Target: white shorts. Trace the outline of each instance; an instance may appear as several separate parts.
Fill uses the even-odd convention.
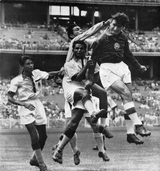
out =
[[[65,118],[71,118],[72,117],[71,108],[71,107],[67,101],[65,101],[64,110],[65,108]],[[91,100],[92,100],[95,111],[99,111],[99,98],[92,96]],[[84,105],[83,105],[81,100],[74,106],[72,106],[72,109],[76,108],[83,109],[85,110]],[[85,112],[84,115],[84,117],[90,117],[90,114],[87,112]]]
[[[65,76],[63,79],[63,84],[64,94],[65,100],[71,104],[72,106],[74,103],[74,94],[76,90],[80,88],[85,90],[84,85],[83,85],[80,83],[72,81],[73,82],[67,82]]]
[[[42,103],[39,99],[33,99],[35,100],[30,100],[26,101],[26,103],[30,103],[34,105],[35,106],[35,110],[31,111],[23,106],[19,106],[19,112],[21,123],[22,124],[24,125],[29,124],[35,121],[35,124],[38,125],[42,125],[47,123],[47,118],[45,112],[44,107]]]
[[[119,62],[121,63],[102,63],[100,66],[100,77],[103,87],[107,90],[115,81],[120,80],[121,80],[125,83],[131,83],[131,73],[128,67],[124,62]]]

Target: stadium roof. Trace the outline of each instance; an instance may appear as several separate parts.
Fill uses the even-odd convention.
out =
[[[120,5],[137,6],[160,6],[160,0],[1,0],[1,2],[11,2],[15,3],[20,2],[18,3],[23,2],[41,2],[53,4],[91,4],[96,5],[94,4],[105,5]]]

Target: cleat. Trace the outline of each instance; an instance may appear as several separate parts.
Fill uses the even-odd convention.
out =
[[[30,158],[30,162],[29,162],[31,166],[34,166],[39,167],[39,164],[35,156],[31,159]]]
[[[53,153],[52,155],[52,159],[56,162],[57,162],[61,164],[63,163],[62,155],[63,155],[62,151],[56,149]]]
[[[56,149],[57,149],[58,145],[59,144],[57,144],[53,146],[52,151],[52,155]]]
[[[136,145],[140,144],[138,145],[145,143],[143,141],[137,138],[135,134],[127,134],[127,142],[130,143],[135,143]]]
[[[98,155],[99,157],[103,159],[103,161],[110,161],[109,157],[107,155],[105,150],[104,154],[103,152],[99,152]]]
[[[92,148],[93,150],[98,151],[98,146],[96,146]]]
[[[91,116],[91,122],[93,123],[97,123],[97,122],[100,117],[105,117],[103,118],[107,117],[107,113],[106,110],[103,109],[101,110],[95,114]]]
[[[146,136],[150,136],[151,134],[151,132],[146,129],[143,125],[135,125],[135,133],[141,135],[142,137]]]
[[[113,136],[109,131],[107,127],[103,127],[102,125],[99,125],[99,133],[102,133],[105,137],[111,139],[109,138],[113,138]]]
[[[48,171],[47,166],[45,164],[41,164],[39,165],[40,171]]]
[[[73,155],[74,161],[75,166],[76,165],[79,165],[80,164],[80,160],[79,155],[80,157],[80,151],[79,150]]]

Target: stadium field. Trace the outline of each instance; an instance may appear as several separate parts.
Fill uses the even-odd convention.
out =
[[[143,138],[145,142],[143,145],[138,145],[130,144],[126,142],[126,131],[124,127],[110,127],[110,130],[113,134],[115,138],[107,140],[106,144],[107,146],[107,151],[110,161],[105,163],[102,159],[97,156],[98,152],[92,150],[95,144],[92,132],[90,128],[78,128],[78,144],[81,151],[81,162],[79,166],[75,166],[73,162],[73,157],[70,145],[67,145],[63,153],[63,165],[59,164],[52,161],[51,150],[53,145],[57,142],[59,137],[63,130],[62,128],[47,129],[48,134],[48,138],[45,147],[43,151],[45,161],[50,171],[160,171],[160,127],[148,127],[148,129],[152,131],[152,136]],[[0,171],[38,171],[39,169],[35,167],[32,167],[28,164],[32,151],[31,151],[29,134],[27,133],[25,129],[19,129],[9,130],[0,130]]]

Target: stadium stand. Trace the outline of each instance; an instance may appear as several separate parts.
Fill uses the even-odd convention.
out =
[[[62,27],[60,24],[51,26],[29,23],[25,23],[21,24],[17,21],[10,23],[5,23],[1,24],[0,29],[1,34],[0,35],[0,51],[4,49],[12,52],[12,50],[22,50],[25,44],[26,50],[44,51],[48,52],[49,51],[53,52],[56,51],[67,51],[68,47],[69,47],[68,38],[66,34],[65,27]],[[133,96],[136,103],[139,107],[140,115],[145,124],[150,125],[155,125],[160,123],[159,118],[160,104],[159,93],[160,95],[159,88],[160,82],[153,80],[135,80],[133,83]],[[45,107],[46,112],[48,119],[48,127],[58,127],[63,125],[64,113],[63,107],[58,104],[53,102],[55,95],[63,94],[62,88],[57,85],[53,82],[49,82],[51,83],[46,83],[43,87],[43,96],[42,100]],[[160,28],[156,27],[151,31],[131,30],[126,33],[130,38],[129,42],[132,52],[160,52]],[[10,78],[0,78],[0,128],[24,128],[19,124],[18,108],[13,105],[8,103],[7,98],[7,89],[9,85]],[[160,6],[160,0],[101,0],[97,1],[93,0],[92,1],[80,0],[69,0],[66,4],[94,4],[103,5],[101,4],[116,6],[123,6],[127,5],[132,6]],[[121,112],[117,112],[117,114],[114,122],[111,121],[112,126],[123,126],[124,124],[123,116]],[[117,102],[119,107],[121,108],[120,100],[118,96],[111,92],[112,98]],[[62,0],[57,0],[54,2],[62,4],[65,2]],[[48,0],[47,3],[51,2],[51,4],[55,4],[52,0]],[[44,0],[36,0],[42,2],[47,2]],[[6,3],[12,0],[5,0]],[[4,3],[4,0],[0,1]],[[88,25],[85,27],[88,28]],[[21,0],[18,2],[22,2]]]

